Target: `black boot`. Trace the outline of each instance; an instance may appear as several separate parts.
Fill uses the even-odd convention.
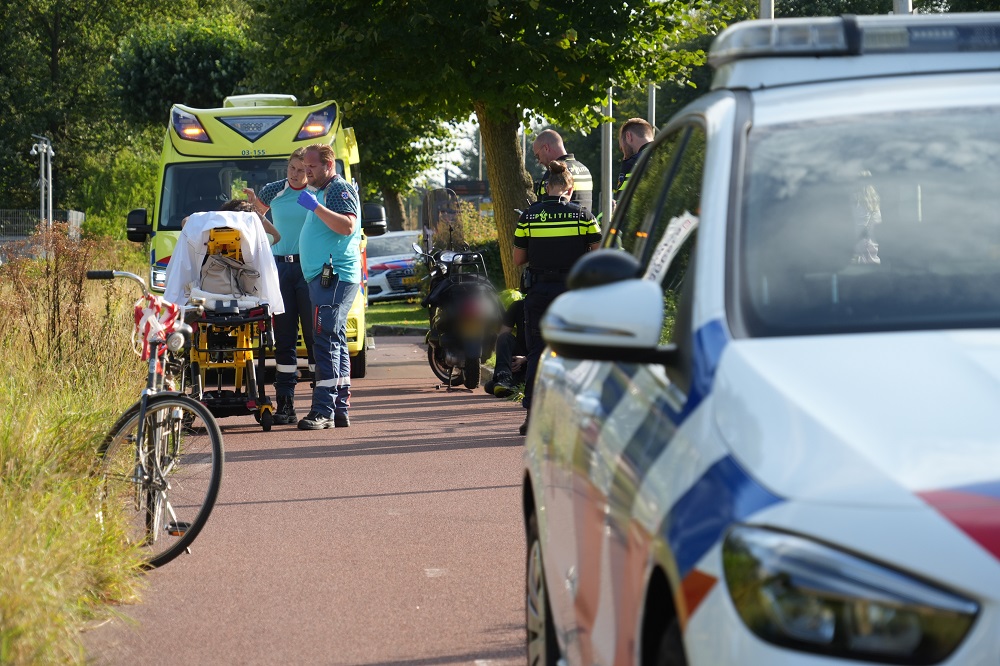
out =
[[[279,397],[277,399],[277,409],[274,416],[274,423],[281,425],[286,425],[295,424],[298,420],[296,414],[292,397]]]
[[[488,392],[499,398],[505,398],[510,396],[514,393],[513,379],[509,373],[501,372],[494,375],[492,386]]]

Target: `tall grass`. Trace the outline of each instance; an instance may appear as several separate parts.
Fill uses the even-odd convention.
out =
[[[137,294],[124,292],[121,285],[101,286],[83,281],[87,268],[138,270],[143,257],[120,250],[123,245],[70,240],[59,227],[36,235],[20,250],[34,255],[13,260],[0,268],[0,439],[0,664],[60,664],[84,662],[79,633],[86,620],[108,614],[108,604],[133,599],[140,583],[138,554],[125,548],[120,527],[97,519],[96,448],[119,413],[134,401],[142,385],[143,372],[130,347],[130,303]]]

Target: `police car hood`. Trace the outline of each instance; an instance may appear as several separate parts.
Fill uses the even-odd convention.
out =
[[[869,506],[919,506],[918,494],[985,489],[994,497],[1000,489],[1000,331],[951,331],[736,340],[725,346],[714,381],[711,402],[715,425],[727,447],[751,476],[774,492],[789,499]]]
[[[397,254],[374,256],[369,256],[367,260],[370,268],[382,265],[385,265],[387,269],[391,269],[411,267],[415,266],[415,258],[414,254],[411,250],[410,252]]]

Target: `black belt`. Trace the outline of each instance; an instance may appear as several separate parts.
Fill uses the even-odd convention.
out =
[[[275,255],[274,258],[276,262],[293,263],[300,263],[300,255],[295,254],[293,255]]]
[[[569,269],[529,269],[532,283],[538,284],[543,283],[565,283]]]

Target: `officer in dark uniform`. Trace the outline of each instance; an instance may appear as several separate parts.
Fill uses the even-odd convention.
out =
[[[567,153],[561,136],[554,130],[546,129],[537,136],[532,145],[532,149],[536,158],[540,164],[547,166],[554,161],[564,162],[573,178],[574,184],[570,201],[588,210],[592,210],[593,198],[593,178],[588,168],[576,159],[572,153]],[[535,194],[538,201],[549,194],[547,184],[552,172],[547,168],[541,179],[535,185]]]
[[[579,257],[598,246],[601,239],[601,230],[589,209],[569,201],[574,185],[574,178],[565,162],[550,162],[546,196],[523,211],[515,231],[513,257],[516,265],[527,265],[524,277],[525,296],[524,303],[528,351],[524,398],[521,404],[530,411],[533,389],[533,383],[544,344],[540,330],[540,324],[543,314],[554,299],[566,290],[565,281],[570,269]],[[527,431],[528,417],[519,429],[522,435]]]
[[[654,137],[654,131],[651,125],[646,120],[639,118],[631,118],[621,125],[619,136],[619,145],[623,154],[623,158],[615,189],[614,196],[616,201],[627,185],[631,173],[645,148],[651,143]]]

